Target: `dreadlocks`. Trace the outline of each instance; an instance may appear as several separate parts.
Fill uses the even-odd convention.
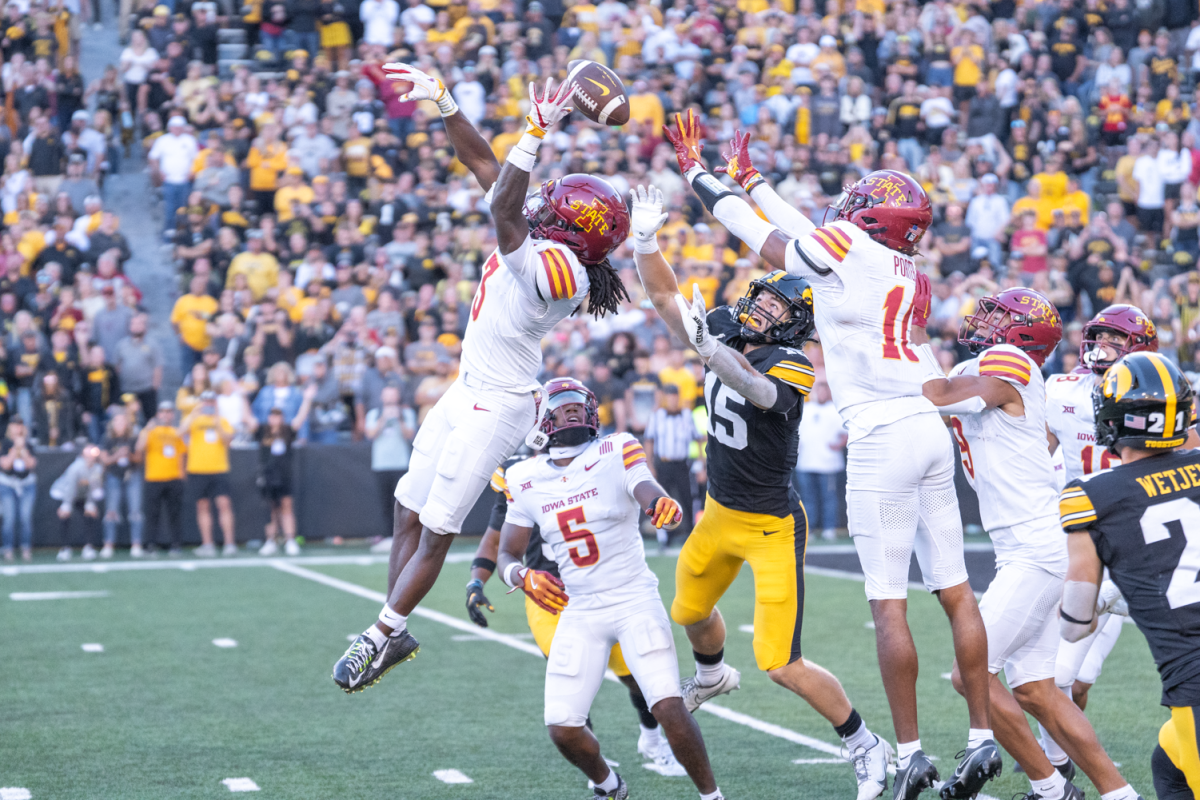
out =
[[[584,264],[590,284],[588,312],[597,318],[607,313],[616,314],[622,301],[630,299],[625,286],[617,272],[612,266],[608,258],[596,265]]]

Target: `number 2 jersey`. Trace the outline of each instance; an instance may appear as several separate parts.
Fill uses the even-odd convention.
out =
[[[1092,395],[1095,379],[1091,370],[1081,369],[1068,374],[1054,374],[1046,380],[1047,429],[1057,438],[1063,459],[1065,483],[1119,464],[1120,459],[1108,452],[1107,448],[1095,445],[1095,428]]]
[[[1163,684],[1162,705],[1176,707],[1200,705],[1200,570],[1200,450],[1175,450],[1072,480],[1060,496],[1061,527],[1068,532],[1087,531],[1101,560],[1129,605],[1130,616],[1145,635]]]
[[[975,358],[957,365],[949,375],[994,377],[1009,383],[1020,395],[1024,408],[1022,416],[1016,418],[997,406],[977,414],[954,415],[951,422],[966,476],[977,493],[982,524],[992,535],[998,563],[1021,561],[1037,564],[1056,574],[1065,574],[1067,563],[1065,543],[1052,523],[1057,513],[1058,492],[1046,437],[1046,386],[1039,368],[1026,353],[1010,345],[996,345]],[[1036,520],[1050,520],[1048,529],[1020,524]]]
[[[647,565],[639,525],[640,506],[633,496],[634,487],[644,481],[652,481],[642,446],[631,434],[619,433],[595,440],[566,467],[558,467],[544,453],[511,466],[506,474],[509,503],[506,522],[523,527],[540,526],[544,550],[548,547],[570,599],[571,610],[595,610],[634,600],[658,597],[658,580]]]
[[[739,511],[785,517],[799,509],[799,501],[792,487],[791,476],[798,459],[798,431],[805,400],[816,377],[811,363],[800,350],[770,343],[743,353],[750,365],[777,386],[777,401],[771,409],[760,409],[727,386],[711,370],[706,373],[704,392],[708,418],[707,456],[708,494],[724,507]],[[707,317],[708,327],[714,337],[740,351],[742,343],[738,338],[742,326],[729,306],[713,309]]]
[[[814,288],[816,326],[825,355],[825,368],[833,400],[849,431],[851,443],[876,428],[918,413],[935,412],[935,406],[921,394],[924,382],[942,374],[928,346],[915,347],[909,339],[917,270],[912,259],[877,242],[853,224],[839,220],[788,242],[785,258],[787,272],[806,278]]]
[[[463,373],[502,389],[529,391],[539,388],[537,378],[542,362],[541,340],[563,319],[574,313],[588,293],[590,284],[585,268],[568,248],[552,241],[527,237],[518,249],[506,256],[495,250],[484,264],[463,340],[461,366]]]

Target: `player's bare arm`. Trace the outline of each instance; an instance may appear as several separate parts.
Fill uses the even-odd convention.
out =
[[[1064,639],[1073,642],[1081,640],[1096,628],[1097,618],[1095,611],[1102,575],[1103,567],[1090,534],[1087,530],[1068,533],[1069,564],[1060,612],[1060,629]]]
[[[674,147],[680,170],[706,208],[732,234],[744,242],[767,262],[777,269],[785,269],[785,255],[790,239],[775,226],[762,220],[747,203],[725,187],[719,180],[706,169],[701,154],[699,124],[692,110],[688,109],[685,115],[676,114],[675,131],[667,126],[662,127],[664,134]]]
[[[923,395],[942,411],[949,407],[956,407],[961,409],[960,413],[969,413],[969,409],[963,406],[980,405],[979,411],[994,408],[999,408],[1011,416],[1021,416],[1024,412],[1024,403],[1019,393],[1013,385],[998,378],[987,376],[964,376],[928,380],[923,386]]]
[[[759,408],[771,409],[778,399],[778,389],[772,381],[752,367],[742,354],[716,340],[709,330],[706,319],[707,313],[703,297],[697,285],[693,293],[692,303],[690,307],[681,295],[675,295],[675,301],[687,332],[686,342],[696,349],[709,368],[730,388]]]
[[[460,111],[454,99],[443,82],[413,66],[398,62],[383,65],[384,72],[392,81],[412,83],[413,88],[398,99],[405,101],[430,100],[437,104],[449,139],[458,159],[476,178],[486,192],[498,179],[501,167],[493,152],[478,131]]]
[[[565,608],[569,599],[560,580],[548,572],[526,568],[522,562],[532,528],[506,522],[501,531],[497,568],[504,582],[515,590],[519,588],[536,604],[550,613],[556,615]]]
[[[529,226],[523,210],[529,186],[530,175],[536,162],[537,151],[549,129],[570,111],[572,99],[572,84],[563,83],[553,92],[553,79],[548,79],[544,90],[540,91],[534,82],[530,84],[530,111],[527,117],[527,130],[509,154],[494,187],[492,209],[500,252],[506,256],[518,249],[528,236]]]

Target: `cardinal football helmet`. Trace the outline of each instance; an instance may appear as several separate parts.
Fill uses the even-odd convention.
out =
[[[584,174],[571,174],[542,184],[539,194],[527,198],[524,210],[532,236],[557,242],[569,248],[584,265],[594,265],[603,262],[612,251],[627,239],[630,229],[630,216],[624,200],[613,186],[604,179]]]
[[[894,170],[876,170],[846,189],[843,200],[836,208],[836,219],[849,221],[886,247],[908,255],[914,255],[921,240],[932,221],[932,208],[929,198],[919,182],[905,174]]]
[[[1026,288],[1014,288],[979,300],[976,312],[964,320],[960,328],[959,340],[973,355],[995,345],[1008,344],[1026,352],[1039,367],[1058,345],[1063,333],[1061,318],[1055,306],[1040,293]],[[1006,315],[1010,318],[1005,322]]]
[[[1156,326],[1142,310],[1132,305],[1119,304],[1106,307],[1083,326],[1080,353],[1080,364],[1088,368],[1097,375],[1102,375],[1120,358],[1132,352],[1158,352],[1158,342]],[[1097,336],[1103,330],[1128,337],[1124,348],[1107,341],[1104,346],[1117,352],[1114,358],[1104,361],[1098,361]]]
[[[1188,380],[1172,362],[1158,353],[1136,352],[1119,358],[1106,373],[1103,382],[1094,388],[1092,397],[1095,414],[1096,441],[1117,456],[1121,446],[1145,450],[1163,450],[1183,446],[1193,421],[1193,390]]]

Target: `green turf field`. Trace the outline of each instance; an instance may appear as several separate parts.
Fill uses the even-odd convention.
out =
[[[490,631],[513,635],[493,642],[445,623],[468,624],[462,602],[467,562],[450,563],[424,606],[442,618],[413,617],[409,627],[422,643],[421,654],[363,693],[346,696],[329,680],[330,669],[353,635],[371,622],[380,604],[369,596],[386,588],[383,563],[317,564],[303,557],[291,573],[267,565],[231,567],[217,560],[197,569],[148,569],[33,573],[0,572],[0,787],[27,788],[34,799],[227,797],[226,778],[251,778],[264,798],[590,798],[584,779],[552,747],[542,725],[543,661],[519,648],[529,646],[522,601],[489,584],[496,611]],[[698,712],[719,784],[730,800],[854,797],[853,774],[846,763],[793,763],[836,758],[824,750],[796,743],[796,733],[835,746],[834,731],[803,703],[754,669],[750,634],[738,628],[752,619],[752,583],[746,571],[720,605],[730,628],[726,659],[743,671],[741,690],[714,703],[739,713],[738,721]],[[838,674],[868,725],[892,739],[861,582],[810,575],[805,612],[805,654]],[[1091,695],[1089,713],[1111,755],[1147,800],[1154,796],[1148,762],[1165,711],[1158,706],[1159,684],[1142,635],[1128,626]],[[913,591],[909,614],[921,656],[922,741],[947,776],[966,733],[965,704],[942,676],[952,663],[948,625],[933,597]],[[635,798],[695,798],[688,778],[665,778],[646,770],[636,752],[637,720],[623,687],[606,681],[593,707],[593,719],[606,756],[618,762]],[[1006,757],[1004,776],[986,789],[995,798],[1029,790]],[[108,592],[104,597],[26,601],[10,599],[13,592]],[[673,558],[650,557],[668,605],[673,591]],[[473,784],[445,784],[433,772],[459,769]],[[684,676],[693,670],[685,636],[676,629]],[[307,571],[346,582],[339,588],[315,582]],[[365,556],[365,550],[346,547],[329,554]],[[213,639],[235,639],[236,647],[217,647]],[[1099,797],[1089,782],[1079,779],[1089,798]],[[84,652],[83,644],[101,644],[104,652]],[[265,564],[252,556],[237,562]]]

